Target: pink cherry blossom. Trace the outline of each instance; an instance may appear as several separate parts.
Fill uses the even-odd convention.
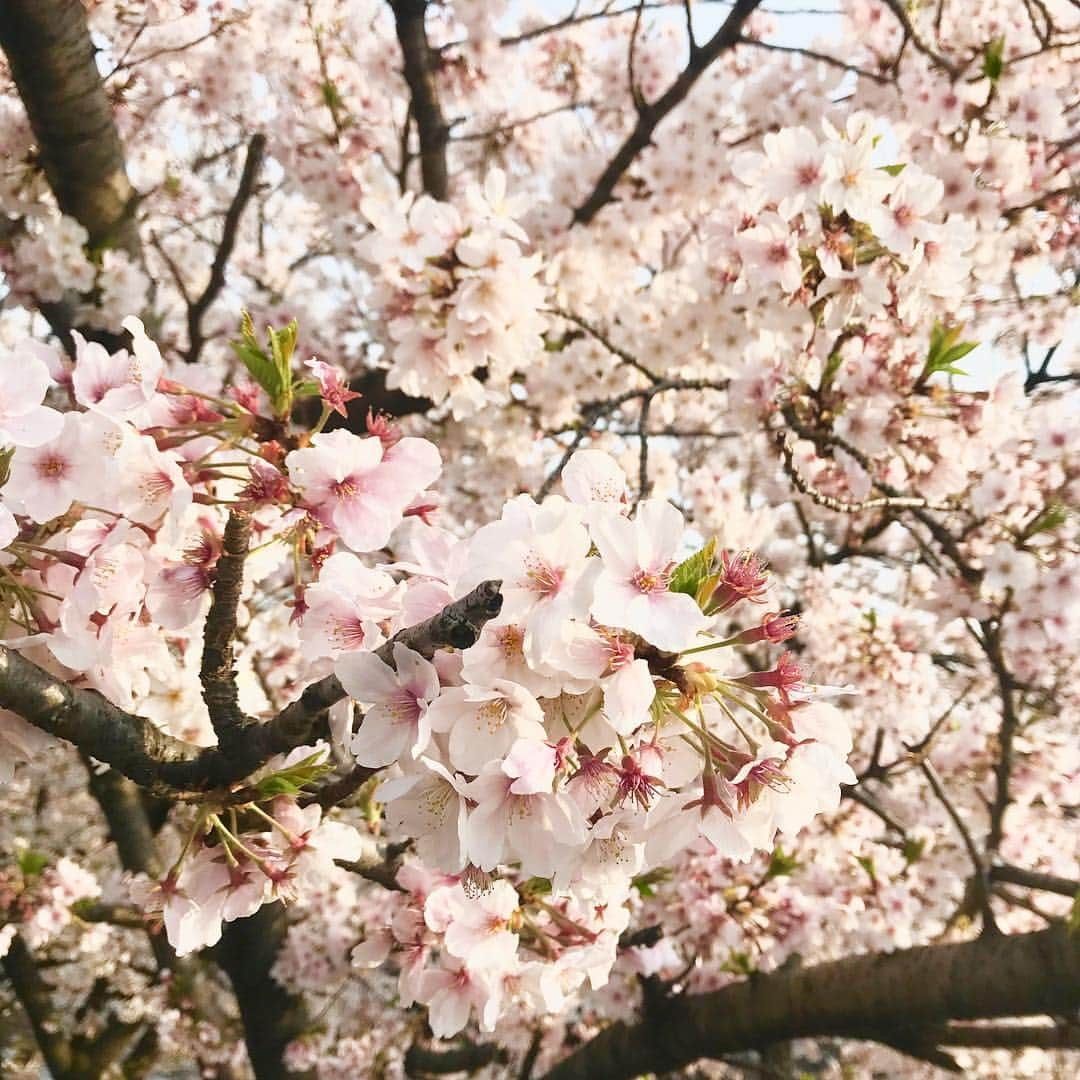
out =
[[[357,701],[372,706],[367,710],[360,728],[352,739],[351,752],[361,765],[384,766],[407,753],[413,758],[418,757],[428,745],[432,726],[431,704],[439,692],[438,676],[431,662],[399,643],[393,647],[394,669],[370,652],[351,652],[340,656],[335,666],[337,675],[347,692]]]
[[[95,490],[101,491],[93,481],[101,479],[100,467],[95,475],[90,465],[82,433],[83,429],[78,413],[63,415],[60,433],[37,447],[19,447],[12,459],[9,481],[4,488],[5,496],[19,503],[23,512],[36,522],[45,523],[65,513],[76,498],[93,499]]]
[[[675,556],[681,543],[684,524],[679,511],[663,500],[645,500],[640,504],[632,521],[610,513],[593,526],[593,540],[600,552],[604,568],[596,582],[591,614],[600,623],[633,631],[660,648],[675,652],[690,646],[707,623],[692,597],[668,591],[670,575],[676,564]]]
[[[31,348],[24,348],[17,353],[3,349],[0,353],[0,445],[9,444],[25,447],[36,447],[53,440],[59,435],[63,422],[63,416],[55,410],[43,405],[42,401],[52,381],[48,368],[39,355]]]
[[[285,458],[291,480],[300,490],[307,506],[353,550],[359,552],[375,550],[385,545],[415,495],[436,479],[441,467],[438,452],[432,444],[420,439],[404,438],[387,452],[378,438],[360,438],[343,429],[314,436],[311,447],[293,451]]]
[[[431,703],[427,717],[433,731],[449,734],[448,749],[450,760],[456,768],[469,775],[478,775],[486,764],[501,757],[518,738],[544,739],[543,712],[534,697],[522,688],[507,680],[494,680],[490,686],[448,687]]]
[[[300,625],[300,638],[305,654],[314,659],[326,656],[335,658],[343,652],[376,647],[381,641],[379,622],[393,617],[400,609],[402,591],[388,574],[368,568],[355,555],[340,551],[327,559],[321,569],[318,581],[306,588],[304,595],[306,607]]]

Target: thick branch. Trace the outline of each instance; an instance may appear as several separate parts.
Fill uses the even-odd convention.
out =
[[[347,695],[335,676],[331,675],[308,687],[298,700],[289,705],[268,722],[248,725],[230,746],[202,748],[160,732],[149,720],[123,711],[96,691],[72,687],[9,647],[0,644],[0,705],[40,728],[75,745],[86,754],[108,764],[140,786],[162,794],[220,788],[243,779],[277,753],[284,753],[317,737],[326,710]],[[465,649],[474,643],[485,623],[498,614],[501,606],[500,582],[487,581],[431,618],[402,631],[376,653],[391,664],[394,643],[401,643],[430,658],[439,648]]]
[[[654,131],[663,119],[684,100],[696,81],[718,57],[738,44],[743,25],[762,0],[736,0],[727,19],[708,42],[693,51],[686,67],[664,93],[654,103],[640,106],[635,127],[606,167],[588,197],[574,212],[573,219],[575,223],[588,224],[612,197],[616,185],[642,150],[650,144]]]
[[[989,876],[992,881],[1008,883],[1039,891],[1048,892],[1072,898],[1080,894],[1080,881],[1073,880],[1056,875],[1004,864],[996,864],[989,868]]]
[[[624,1080],[646,1073],[675,1071],[701,1058],[713,1058],[791,1038],[835,1036],[924,1045],[923,1030],[956,1020],[1066,1013],[1080,1005],[1080,937],[1070,935],[1063,924],[1034,934],[984,936],[972,942],[926,946],[890,953],[852,957],[786,974],[763,975],[713,993],[670,999],[655,1014],[632,1026],[620,1021],[614,1024],[547,1073],[547,1080]]]
[[[0,7],[0,40],[37,141],[42,164],[61,211],[74,218],[87,229],[91,248],[120,248],[139,261],[141,248],[133,211],[136,196],[125,173],[123,149],[97,65],[82,0],[6,0]]]
[[[376,651],[376,655],[393,667],[393,646],[401,643],[429,659],[440,648],[464,649],[475,643],[483,626],[501,611],[501,582],[492,580],[483,582],[463,598],[449,605],[430,619],[400,632]],[[299,699],[282,710],[272,723],[285,730],[310,724],[314,718],[345,697],[346,693],[335,675],[331,675],[307,687]]]
[[[16,934],[12,939],[7,953],[0,964],[28,1018],[36,1041],[51,1075],[59,1080],[65,1080],[70,1074],[72,1059],[70,1042],[62,1034],[63,1024],[53,1008],[50,989],[43,979],[29,949],[20,935]]]
[[[449,135],[449,127],[442,112],[434,77],[434,66],[437,58],[428,41],[425,24],[427,0],[391,0],[398,39],[402,50],[404,73],[411,95],[410,113],[415,121],[419,137],[421,169],[424,190],[435,199],[446,201],[449,191],[446,152]]]
[[[251,521],[249,512],[233,509],[230,514],[223,533],[222,552],[216,564],[211,606],[206,621],[203,635],[204,641],[200,672],[204,699],[213,728],[221,745],[228,748],[241,734],[247,721],[240,707],[234,665],[233,641],[236,630],[237,613],[250,537]]]
[[[508,1052],[496,1043],[473,1043],[467,1041],[448,1049],[427,1047],[414,1043],[406,1052],[404,1059],[405,1072],[407,1076],[441,1075],[455,1073],[472,1073],[494,1064],[505,1064],[509,1058]]]
[[[254,915],[226,924],[220,945],[214,950],[215,959],[228,976],[233,987],[243,1022],[245,1042],[256,1080],[298,1080],[311,1074],[290,1073],[282,1059],[287,1045],[307,1028],[309,1021],[301,997],[291,995],[272,977],[271,972],[287,929],[287,914],[282,903],[265,904]]]
[[[188,312],[188,326],[189,346],[184,358],[189,364],[197,361],[206,340],[202,330],[202,320],[225,284],[226,269],[234,247],[241,218],[245,208],[253,194],[265,154],[267,139],[263,133],[255,133],[250,139],[244,164],[238,185],[224,218],[221,237],[211,268],[210,278],[203,292],[190,306]]]
[[[999,627],[988,620],[981,624],[982,636],[977,638],[995,675],[1001,701],[1001,721],[998,732],[998,757],[994,768],[995,788],[990,810],[990,826],[986,840],[986,848],[991,854],[998,850],[1003,840],[1005,815],[1011,802],[1010,786],[1014,738],[1019,726],[1019,718],[1015,710],[1013,677],[1004,659]]]

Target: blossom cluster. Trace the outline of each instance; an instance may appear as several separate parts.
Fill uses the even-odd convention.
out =
[[[527,254],[528,236],[514,219],[523,207],[521,197],[507,198],[505,174],[493,168],[483,186],[471,185],[461,209],[425,196],[365,197],[360,206],[373,230],[360,244],[361,255],[375,272],[371,303],[387,326],[388,386],[439,404],[448,398],[455,417],[467,416],[487,405],[506,402],[510,376],[541,351],[543,284],[536,279],[542,262],[539,254]]]
[[[563,468],[564,495],[510,499],[499,519],[460,539],[430,521],[441,460],[434,446],[373,418],[364,437],[342,428],[292,439],[293,450],[259,438],[257,389],[241,388],[234,401],[197,396],[166,375],[160,354],[137,320],[127,321],[133,347],[114,353],[79,338],[74,367],[28,346],[11,355],[28,376],[5,384],[0,430],[12,449],[3,498],[5,554],[22,633],[7,642],[128,709],[153,700],[156,682],[170,682],[204,615],[222,552],[220,507],[240,508],[255,519],[266,558],[251,557],[249,572],[291,592],[297,656],[313,676],[331,669],[364,716],[357,727],[350,703],[335,708],[336,751],[382,779],[375,791],[389,835],[412,844],[418,860],[398,876],[412,900],[355,955],[377,963],[393,949],[409,956],[398,985],[402,997],[426,1003],[438,1034],[460,1031],[472,1009],[490,1030],[511,982],[540,1011],[556,1011],[583,979],[598,987],[615,961],[635,881],[702,837],[723,856],[743,861],[837,804],[851,742],[837,710],[813,697],[791,652],[766,671],[738,671],[718,659],[722,649],[784,643],[797,629],[789,612],[752,613],[768,596],[769,572],[750,551],[692,547],[680,509],[658,498],[630,502],[624,473],[607,453],[582,449]],[[276,900],[293,901],[366,850],[355,826],[332,820],[299,794],[329,769],[325,748],[302,748],[267,766],[239,795],[207,796],[164,879],[138,883],[133,895],[146,912],[159,915],[179,956],[213,944],[226,924]],[[492,578],[500,583],[501,611],[470,648],[427,657],[400,643],[376,653],[396,630],[415,624]],[[350,394],[332,365],[310,361],[325,420]],[[36,750],[28,725],[6,718],[4,742],[27,758]],[[69,396],[66,412],[42,402],[48,393]],[[272,406],[283,387],[264,378]],[[729,634],[736,615],[750,623]],[[215,739],[203,723],[199,741]]]

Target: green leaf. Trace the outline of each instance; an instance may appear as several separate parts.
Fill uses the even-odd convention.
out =
[[[1068,521],[1068,509],[1062,504],[1052,503],[1044,508],[1022,531],[1021,538],[1025,540],[1041,532],[1051,531]]]
[[[873,858],[869,856],[854,856],[855,860],[858,864],[867,874],[872,882],[877,883],[876,870]]]
[[[537,897],[550,894],[552,891],[552,884],[549,879],[542,877],[531,877],[517,888],[520,895],[525,896]]]
[[[745,952],[733,950],[720,969],[733,974],[748,976],[753,975],[756,969],[750,956]]]
[[[257,801],[269,800],[280,795],[298,796],[322,777],[333,771],[333,766],[323,751],[318,751],[308,757],[284,769],[262,778],[254,786],[258,796]]]
[[[920,839],[906,837],[902,846],[902,853],[905,861],[909,866],[920,860],[924,853],[926,845],[926,838]]]
[[[673,872],[664,868],[656,868],[632,879],[631,885],[636,889],[641,897],[646,899],[654,897],[656,893],[654,886],[670,880]]]
[[[9,478],[10,472],[10,466],[15,450],[13,446],[0,451],[0,487],[4,486]]]
[[[49,858],[46,854],[29,849],[24,849],[17,854],[17,862],[20,870],[26,878],[38,877],[49,863]]]
[[[765,875],[766,881],[777,877],[790,876],[800,865],[794,856],[785,853],[778,843],[771,856],[770,863]]]
[[[999,79],[1004,69],[1004,61],[1003,57],[1005,41],[1005,37],[1001,35],[991,40],[985,47],[983,64],[981,69],[984,76],[994,82]]]
[[[295,319],[280,331],[267,326],[268,352],[261,347],[254,333],[254,325],[249,313],[245,309],[241,317],[241,340],[229,343],[253,379],[268,395],[274,414],[280,418],[286,417],[291,409],[293,394],[291,364],[298,333],[298,326]]]
[[[331,80],[326,80],[322,85],[322,93],[324,104],[332,110],[342,107],[343,102],[341,96],[335,84]]]
[[[819,387],[820,392],[826,390],[831,384],[842,365],[843,361],[843,353],[838,349],[830,354],[823,369]]]
[[[895,164],[879,166],[879,170],[885,172],[891,176],[895,177],[900,175],[906,167],[906,163]]]
[[[669,584],[669,591],[696,596],[702,584],[710,574],[716,546],[716,538],[711,538],[701,549],[678,565],[673,572]]]
[[[965,376],[967,372],[957,367],[956,362],[978,347],[978,342],[962,342],[958,339],[963,330],[963,325],[948,327],[936,321],[930,335],[930,343],[924,368],[917,381],[920,384],[934,374],[943,373]]]
[[[313,396],[317,397],[321,395],[321,387],[317,380],[299,380],[293,384],[292,392],[294,398],[311,397]]]

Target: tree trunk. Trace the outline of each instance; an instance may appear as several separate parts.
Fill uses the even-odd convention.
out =
[[[920,1054],[933,1046],[933,1032],[948,1021],[1069,1012],[1080,1006],[1080,939],[1060,924],[1040,932],[1010,936],[985,935],[972,942],[927,946],[891,953],[851,957],[786,975],[762,975],[709,994],[669,998],[637,1024],[615,1023],[550,1071],[545,1080],[628,1080],[646,1073],[673,1071],[702,1058],[713,1058],[794,1038],[832,1036],[871,1039]]]

